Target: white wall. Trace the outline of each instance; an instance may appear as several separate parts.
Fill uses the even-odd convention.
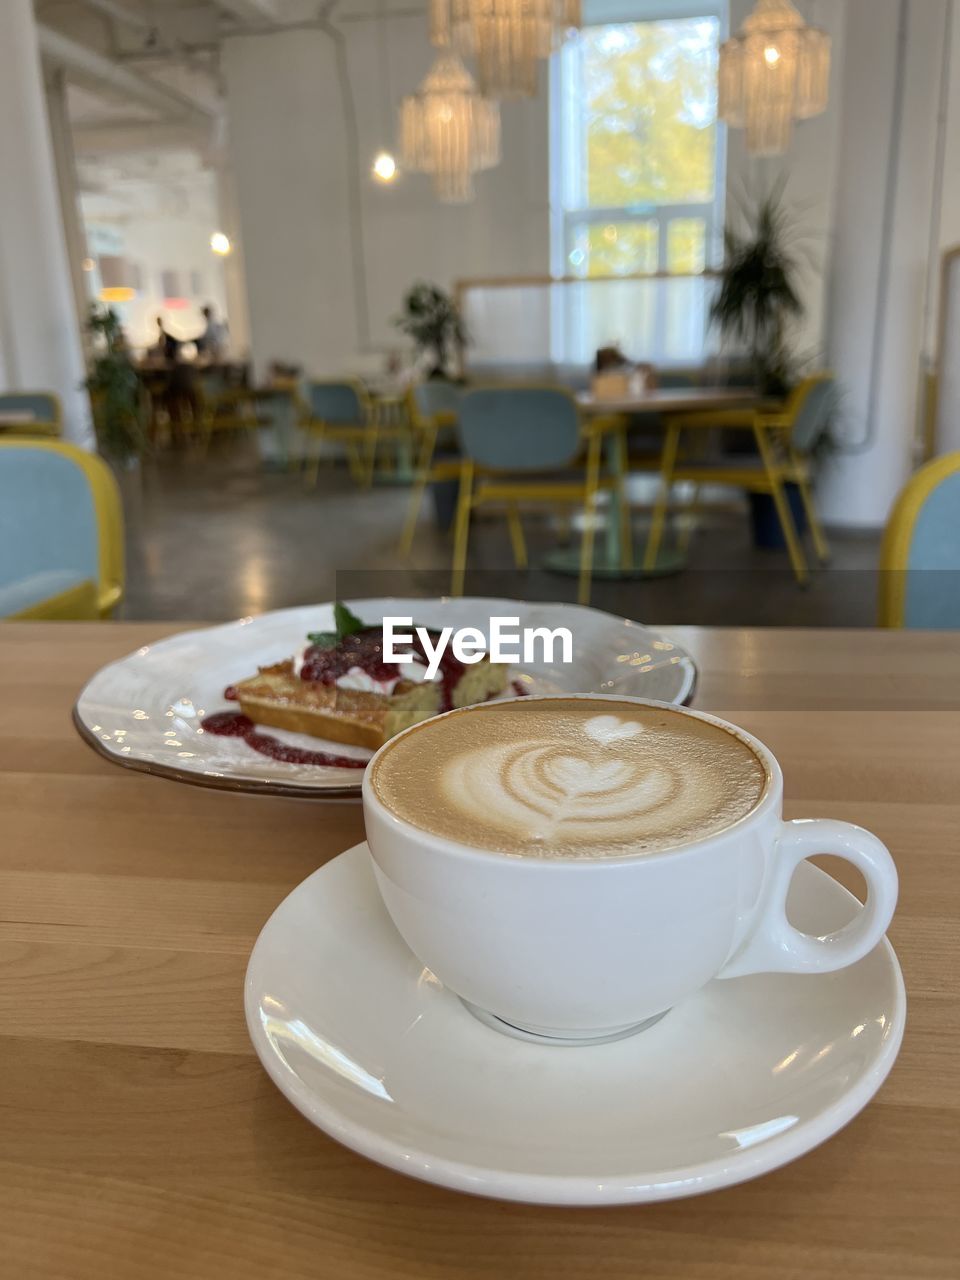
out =
[[[273,358],[295,361],[314,374],[344,372],[371,352],[405,345],[391,322],[409,285],[421,277],[449,287],[457,277],[546,272],[549,265],[549,201],[546,91],[535,101],[504,108],[504,159],[498,169],[477,176],[477,200],[463,207],[438,204],[427,177],[407,173],[387,188],[374,183],[368,172],[375,152],[393,146],[397,100],[415,89],[431,64],[424,14],[390,19],[387,45],[389,96],[381,72],[375,22],[344,23],[359,138],[356,154],[349,147],[332,40],[323,33],[308,31],[227,41],[224,53],[230,139],[247,276],[253,350],[260,369]],[[350,198],[351,165],[359,166],[360,205],[358,217]],[[358,307],[354,284],[358,272],[365,280]]]

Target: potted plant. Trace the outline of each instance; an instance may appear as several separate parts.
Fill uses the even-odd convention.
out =
[[[117,471],[129,470],[140,456],[145,444],[140,381],[131,359],[119,318],[113,309],[94,303],[90,309],[87,326],[94,343],[94,353],[85,385],[90,393],[99,449]]]
[[[462,347],[466,340],[465,328],[458,309],[452,297],[436,285],[425,282],[416,282],[404,297],[402,313],[395,319],[396,326],[413,340],[417,348],[418,356],[428,353],[433,361],[426,377],[441,378],[449,376],[451,351]]]
[[[764,397],[781,398],[787,394],[797,377],[797,361],[788,344],[789,324],[802,318],[805,310],[799,290],[800,259],[794,248],[793,228],[782,202],[784,182],[779,182],[772,191],[744,213],[745,230],[741,231],[729,226],[724,231],[724,262],[719,274],[720,288],[710,308],[710,321],[718,327],[722,338],[746,354],[755,385]],[[771,495],[749,493],[754,541],[758,547],[783,548],[784,540]],[[787,484],[787,499],[799,532],[804,532],[806,514],[796,485]]]
[[[788,324],[803,317],[805,309],[799,294],[800,262],[791,245],[792,233],[789,217],[782,203],[783,183],[779,184],[751,210],[745,212],[746,229],[742,233],[729,225],[724,232],[725,261],[719,273],[720,287],[709,314],[724,340],[732,342],[747,353],[758,389],[765,395],[783,395],[790,387],[793,375],[792,358],[787,341]]]

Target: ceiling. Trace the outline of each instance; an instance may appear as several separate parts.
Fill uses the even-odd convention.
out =
[[[196,169],[218,165],[225,138],[225,107],[219,55],[223,41],[232,36],[265,33],[327,21],[347,30],[353,22],[377,20],[381,13],[406,13],[425,9],[427,0],[34,0],[47,76],[63,75],[81,190],[99,197],[115,196],[118,212],[141,201],[144,191],[178,183],[187,185]]]

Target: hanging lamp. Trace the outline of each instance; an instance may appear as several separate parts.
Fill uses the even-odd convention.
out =
[[[745,129],[747,150],[753,156],[783,155],[790,146],[794,122],[822,114],[828,103],[831,44],[829,35],[818,27],[807,25],[791,0],[758,0],[754,11],[745,22],[741,33],[722,44],[720,51],[718,116],[732,127]]]
[[[507,99],[535,96],[538,88],[539,64],[561,46],[569,31],[581,25],[581,0],[430,0],[430,34],[432,43],[476,59],[479,88],[485,96]]]
[[[478,171],[494,167],[500,160],[500,118],[498,105],[480,96],[472,76],[456,54],[443,51],[416,93],[403,98],[400,111],[400,141],[401,159],[404,167],[431,175],[438,198],[444,203],[464,203],[473,198],[473,175]]]

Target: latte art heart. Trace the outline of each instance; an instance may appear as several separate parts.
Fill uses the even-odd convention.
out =
[[[576,753],[546,740],[511,745],[499,744],[459,755],[443,773],[443,794],[446,805],[470,824],[488,823],[535,846],[567,845],[574,841],[590,845],[628,841],[640,817],[678,802],[684,783],[678,769],[655,761],[639,762],[612,756],[610,750],[587,743]]]
[[[762,763],[745,741],[711,723],[653,706],[568,699],[545,699],[470,708],[424,723],[386,749],[373,768],[372,781],[379,798],[401,818],[428,831],[490,851],[521,856],[590,858],[657,851],[721,830],[750,811],[763,793],[766,777]]]

